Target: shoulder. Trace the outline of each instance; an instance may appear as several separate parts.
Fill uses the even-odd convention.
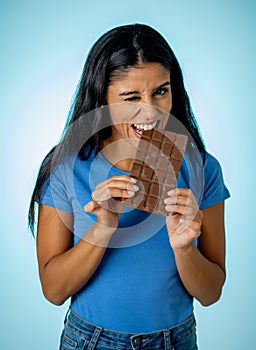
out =
[[[203,196],[200,207],[202,209],[216,204],[230,197],[230,194],[224,182],[222,168],[219,161],[211,154],[205,151],[204,160],[204,191]]]
[[[220,181],[222,180],[223,182],[223,175],[222,168],[219,161],[218,161],[216,157],[211,154],[207,152],[205,152],[203,165],[204,169],[204,181],[205,187],[209,187],[212,182]]]
[[[39,203],[49,205],[65,211],[72,212],[71,204],[71,200],[76,197],[76,190],[79,190],[85,186],[88,182],[88,177],[90,166],[93,159],[93,155],[86,160],[82,159],[78,154],[66,156],[61,159],[52,159],[50,166],[49,175],[44,184],[40,198]]]
[[[203,153],[205,154],[204,163],[204,168],[208,170],[212,169],[221,168],[220,163],[215,156],[214,156],[208,152]]]

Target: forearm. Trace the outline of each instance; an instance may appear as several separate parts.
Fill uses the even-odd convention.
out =
[[[110,238],[114,231],[114,229],[105,228],[95,223],[74,247],[59,255],[55,256],[40,269],[40,275],[44,296],[51,302],[57,305],[61,305],[67,299],[83,287],[93,274],[97,268],[103,257]]]
[[[175,257],[178,271],[181,279],[185,287],[189,293],[199,301],[202,305],[207,306],[212,304],[217,301],[220,297],[223,285],[225,281],[225,273],[218,264],[210,261],[203,256],[194,244],[192,244],[185,249],[178,249],[174,250]]]

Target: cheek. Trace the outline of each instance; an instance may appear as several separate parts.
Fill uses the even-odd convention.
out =
[[[158,104],[158,107],[165,111],[169,113],[171,111],[172,107],[172,98],[170,95],[169,97],[162,101]]]
[[[127,133],[128,133],[131,126],[130,124],[116,124],[118,125],[113,125],[112,128],[120,134],[123,135],[127,135]]]
[[[170,94],[168,96],[168,102],[167,100],[169,110],[171,110],[172,106],[172,93],[170,90]]]
[[[168,112],[170,112],[172,108],[172,94],[171,92],[166,96],[164,97],[166,98],[159,99],[156,104],[158,107]]]

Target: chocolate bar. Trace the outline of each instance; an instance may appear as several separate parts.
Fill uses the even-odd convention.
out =
[[[132,198],[125,200],[125,204],[131,207],[166,216],[168,214],[165,208],[164,200],[167,196],[167,192],[176,187],[177,180],[187,141],[187,136],[167,131],[161,131],[157,129],[143,131],[136,153],[131,170],[130,175],[138,180],[136,184],[139,186],[139,189]]]

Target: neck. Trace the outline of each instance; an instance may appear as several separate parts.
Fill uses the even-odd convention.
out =
[[[129,172],[131,171],[132,166],[136,151],[136,146],[131,140],[121,139],[114,142],[112,140],[108,139],[103,142],[103,147],[101,151],[101,152],[106,159],[113,165],[121,170]]]

